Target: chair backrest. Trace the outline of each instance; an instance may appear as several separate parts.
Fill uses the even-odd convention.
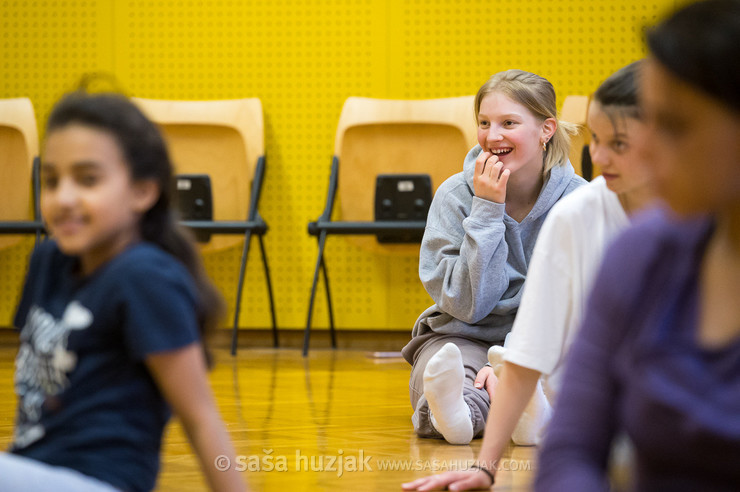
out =
[[[0,193],[0,221],[23,220],[31,220],[33,216],[33,207],[31,198],[33,161],[39,152],[38,132],[33,106],[29,98],[14,98],[10,99],[0,99],[0,182],[2,186]],[[18,243],[22,240],[22,236],[17,235],[0,236],[0,248],[6,248]]]
[[[147,116],[159,126],[167,143],[176,174],[204,173],[210,175],[212,190],[214,220],[243,221],[247,219],[250,196],[250,186],[258,159],[264,155],[264,125],[262,105],[258,98],[203,101],[158,100],[138,98],[131,98]],[[221,250],[238,244],[244,239],[239,236],[214,235],[208,243],[202,246],[202,252]]]
[[[590,144],[590,132],[587,126],[587,117],[590,98],[588,96],[580,95],[570,95],[565,97],[561,110],[560,115],[561,120],[575,124],[579,127],[577,134],[571,137],[569,158],[577,174],[584,176],[583,170],[582,159],[583,147]],[[600,174],[598,170],[594,168],[592,171],[592,178]]]
[[[373,221],[375,181],[378,174],[430,174],[434,192],[444,180],[461,170],[465,154],[476,144],[476,127],[474,113],[474,95],[450,98],[421,100],[391,100],[351,97],[346,100],[339,120],[335,143],[335,154],[339,159],[338,201],[339,219],[345,221]],[[419,245],[402,245],[380,244],[372,236],[352,236],[351,241],[377,252],[394,253],[418,253]]]

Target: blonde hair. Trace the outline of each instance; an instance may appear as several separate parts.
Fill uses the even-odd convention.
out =
[[[481,103],[484,97],[494,92],[502,94],[525,107],[536,117],[543,121],[549,118],[553,118],[557,121],[556,130],[552,137],[547,143],[543,158],[544,174],[557,165],[565,165],[568,161],[570,142],[570,136],[577,133],[577,126],[557,119],[556,98],[553,86],[547,79],[532,73],[520,70],[513,69],[494,74],[479,90],[475,98],[475,116],[477,121]]]

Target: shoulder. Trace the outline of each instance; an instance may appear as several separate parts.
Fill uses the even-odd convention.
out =
[[[449,177],[440,185],[435,193],[435,196],[459,195],[469,195],[471,194],[465,179],[464,172],[461,171]]]
[[[685,270],[687,263],[696,261],[698,249],[702,247],[712,227],[712,222],[709,218],[679,219],[666,209],[651,208],[634,217],[631,225],[620,234],[607,249],[587,303],[587,311],[576,344],[584,345],[584,340],[604,339],[606,346],[616,347],[626,339],[634,339],[635,331],[654,324],[648,318],[654,314],[654,308],[676,288],[676,273]]]
[[[554,204],[578,188],[588,183],[581,177],[576,175],[569,161],[565,163],[557,165],[550,169],[545,178],[545,182],[538,198],[538,203],[533,210],[534,216],[547,214]]]
[[[36,247],[33,252],[33,257],[45,257],[52,256],[56,254],[61,254],[57,245],[55,241],[51,239],[39,243]]]
[[[36,281],[39,275],[49,275],[56,276],[68,271],[71,265],[78,261],[73,257],[68,256],[62,253],[55,241],[50,239],[42,242],[35,247],[30,257],[28,267],[27,278],[31,281]]]
[[[633,219],[632,224],[614,243],[611,249],[614,257],[626,262],[637,259],[660,258],[666,260],[679,257],[689,253],[701,245],[712,227],[712,220],[708,217],[681,218],[677,217],[668,209],[661,207],[653,207],[639,214]]]
[[[582,177],[574,173],[568,180],[563,194],[567,195],[584,186],[589,183]]]
[[[131,247],[115,258],[104,273],[106,279],[101,281],[101,289],[114,289],[111,294],[117,301],[124,340],[129,351],[139,360],[151,354],[183,347],[197,340],[200,309],[198,293],[194,281],[183,264],[173,256],[153,244],[144,242]]]
[[[657,207],[647,210],[635,216],[630,226],[616,238],[607,250],[597,284],[597,288],[606,289],[615,289],[626,291],[625,286],[642,286],[641,291],[644,296],[648,285],[659,287],[667,281],[676,265],[684,264],[704,242],[712,226],[712,221],[707,217],[700,217],[689,219],[679,219],[666,209]]]
[[[193,280],[185,266],[173,256],[151,243],[143,242],[130,247],[113,260],[104,273],[105,278],[112,279],[124,286],[132,286],[137,289],[146,284],[150,290],[163,285],[181,286],[188,290],[193,290]]]
[[[687,219],[677,217],[670,211],[662,207],[653,207],[639,214],[633,219],[632,224],[615,242],[612,249],[616,252],[624,251],[633,247],[639,247],[643,251],[638,256],[648,257],[673,251],[677,253],[692,250],[704,239],[712,226],[712,220],[708,217],[696,217]]]
[[[433,200],[432,207],[438,213],[443,209],[463,207],[465,209],[469,209],[472,203],[473,194],[467,183],[463,172],[459,172],[449,177],[439,186],[434,195]],[[434,210],[429,212],[433,214]]]
[[[63,254],[54,240],[50,239],[38,244],[34,249],[31,256],[31,263],[41,263],[65,261],[65,258],[70,258]]]
[[[607,188],[602,178],[588,183],[561,199],[554,205],[544,221],[536,242],[534,262],[536,258],[539,264],[544,261],[558,265],[562,272],[571,278],[586,279],[593,279],[600,267],[602,258],[614,238],[630,225],[629,220],[622,208],[616,195]]]
[[[125,270],[129,272],[139,274],[143,272],[149,273],[154,272],[171,272],[175,274],[186,271],[184,265],[173,256],[153,244],[146,242],[142,242],[130,247],[119,255],[111,264],[111,268],[117,270]]]
[[[583,216],[593,216],[594,208],[603,208],[604,197],[610,192],[606,187],[603,179],[597,178],[594,181],[586,182],[575,187],[570,193],[565,196],[554,205],[548,217],[548,220],[566,219]]]

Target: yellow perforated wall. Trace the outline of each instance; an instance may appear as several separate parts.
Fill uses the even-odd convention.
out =
[[[113,74],[127,94],[148,98],[187,99],[261,98],[265,110],[267,175],[260,211],[272,228],[265,239],[272,270],[280,328],[301,328],[305,323],[310,283],[317,251],[316,240],[307,234],[306,225],[320,214],[324,204],[336,122],[344,99],[352,95],[388,98],[428,98],[473,94],[493,72],[516,67],[542,74],[553,82],[560,100],[567,94],[588,94],[613,70],[643,55],[639,30],[674,5],[674,1],[551,0],[529,1],[454,0],[160,0],[0,0],[0,97],[31,97],[40,123],[44,122],[54,101],[64,92],[73,88],[83,73],[98,71]],[[328,240],[327,255],[338,327],[349,329],[377,328],[409,330],[419,312],[431,302],[418,281],[418,257],[375,256],[336,236]],[[250,253],[240,326],[263,328],[270,324],[266,291],[256,242]],[[0,252],[0,325],[9,324],[30,243]],[[240,248],[206,256],[206,266],[232,306]],[[317,300],[314,327],[327,327],[328,321],[322,289]]]

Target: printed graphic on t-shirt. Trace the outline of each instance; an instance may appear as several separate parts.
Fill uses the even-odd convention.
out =
[[[92,324],[92,313],[77,301],[73,301],[66,308],[60,321],[38,306],[33,306],[28,313],[25,325],[21,333],[21,344],[16,361],[15,387],[19,398],[19,409],[15,428],[14,445],[18,448],[23,448],[43,437],[45,432],[40,422],[43,406],[47,399],[62,392],[70,384],[67,375],[77,366],[77,357],[75,353],[67,350],[69,336],[72,330],[84,330]]]

